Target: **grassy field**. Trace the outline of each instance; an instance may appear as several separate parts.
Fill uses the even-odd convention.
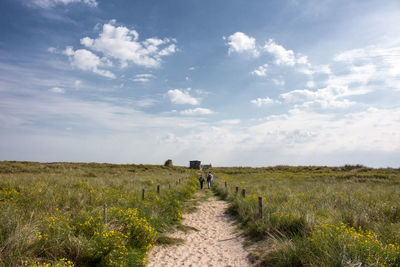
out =
[[[169,167],[150,165],[128,165],[81,163],[60,163],[0,162],[0,266],[145,266],[148,250],[155,244],[179,242],[163,235],[176,227],[184,228],[180,223],[185,201],[191,198],[197,187],[197,172],[181,167]],[[296,167],[278,166],[266,168],[214,168],[215,178],[215,191],[223,198],[230,201],[229,212],[235,215],[251,241],[254,260],[268,266],[400,266],[400,169],[372,169],[361,166],[325,167]],[[263,218],[259,217],[258,200],[259,195],[263,201]],[[241,196],[242,189],[246,189],[246,197]],[[236,185],[240,189],[236,195]],[[161,190],[157,194],[158,184]]]
[[[230,212],[236,216],[248,237],[253,241],[254,257],[260,263],[269,266],[400,266],[400,169],[372,169],[361,166],[346,166],[334,168],[324,167],[296,167],[278,166],[267,168],[216,168],[216,192],[223,198],[230,201]],[[261,195],[263,202],[263,217],[259,217],[258,199]],[[246,188],[246,196],[242,198],[241,191]],[[236,195],[236,186],[240,188]]]
[[[162,234],[169,231],[181,221],[184,200],[191,198],[196,189],[196,172],[180,167],[171,167],[144,165],[125,165],[82,163],[49,163],[45,164],[28,162],[0,162],[0,266],[145,266],[148,250],[157,242],[171,242]],[[142,189],[145,189],[145,199],[142,199]],[[157,185],[160,185],[160,194],[157,193]]]

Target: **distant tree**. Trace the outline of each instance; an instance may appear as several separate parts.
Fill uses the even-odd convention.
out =
[[[173,163],[171,159],[169,159],[165,161],[164,166],[171,167],[173,166]]]

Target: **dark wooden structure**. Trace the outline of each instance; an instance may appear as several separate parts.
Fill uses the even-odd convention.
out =
[[[190,161],[190,169],[199,169],[200,171],[201,167],[201,161],[197,160],[194,160]]]

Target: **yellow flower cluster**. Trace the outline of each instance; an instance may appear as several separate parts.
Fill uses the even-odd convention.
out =
[[[75,266],[73,262],[65,258],[60,259],[56,264],[55,267],[73,267]]]
[[[156,232],[150,225],[145,218],[138,218],[138,209],[123,209],[115,207],[112,207],[109,209],[110,213],[110,218],[115,218],[118,222],[124,229],[127,234],[129,240],[137,246],[141,247],[145,247],[149,244],[153,244],[155,241]]]
[[[400,255],[400,246],[397,244],[385,244],[380,241],[375,233],[367,230],[357,229],[346,225],[342,223],[338,225],[328,224],[317,225],[309,238],[309,240],[314,248],[318,250],[328,249],[336,244],[340,246],[340,250],[344,252],[347,257],[360,260],[367,265],[377,265],[382,266],[385,264],[392,264]]]
[[[100,240],[100,246],[98,249],[102,251],[103,255],[106,255],[106,259],[107,265],[112,266],[122,266],[125,261],[125,259],[128,255],[128,250],[126,246],[128,242],[129,236],[119,231],[114,230],[104,231],[106,232],[100,233],[96,232],[94,237]]]
[[[52,230],[64,230],[68,229],[71,230],[72,228],[70,224],[70,219],[67,217],[61,214],[60,214],[56,216],[51,216],[43,218],[42,221],[46,227],[47,227]]]
[[[39,231],[40,232],[36,232],[35,235],[35,240],[39,241],[44,240],[48,240],[48,235]]]
[[[53,263],[45,262],[32,262],[24,261],[22,262],[22,266],[27,267],[73,267],[75,266],[73,262],[65,258],[62,258],[57,261],[58,262]]]
[[[32,263],[27,261],[23,261],[22,264],[22,266],[27,267],[50,267],[52,266],[51,263],[44,263],[34,262]]]
[[[89,237],[93,235],[96,230],[97,232],[100,228],[104,227],[104,219],[100,214],[100,213],[92,211],[81,211],[78,216],[74,219],[73,225],[73,229],[78,233],[83,233]]]
[[[0,200],[3,199],[14,200],[15,198],[19,196],[19,192],[13,188],[9,189],[5,188],[0,188]]]

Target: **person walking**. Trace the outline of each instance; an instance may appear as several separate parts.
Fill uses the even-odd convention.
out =
[[[200,188],[203,189],[203,184],[205,180],[204,179],[202,175],[200,175],[199,179],[198,179],[200,183]]]
[[[213,180],[213,176],[211,172],[209,172],[207,176],[208,188],[209,190],[211,188],[212,180]]]

